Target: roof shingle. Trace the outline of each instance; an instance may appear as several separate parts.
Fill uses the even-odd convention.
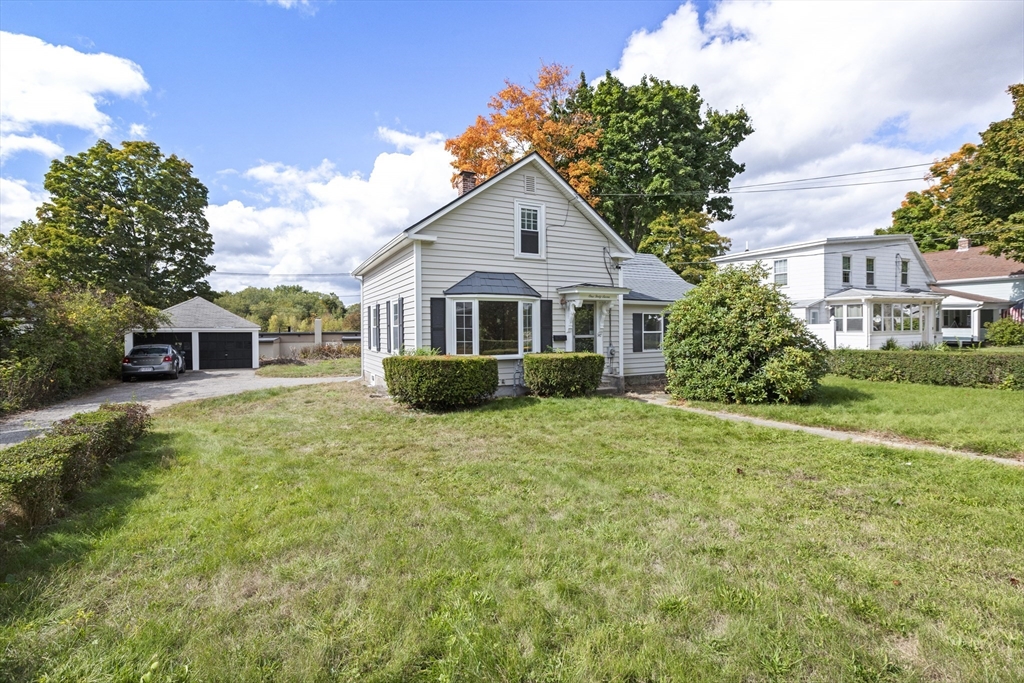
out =
[[[988,254],[986,246],[976,246],[963,251],[951,250],[924,253],[923,255],[937,282],[978,278],[1024,276],[1024,263],[1017,262],[1004,257]]]
[[[624,300],[641,301],[673,302],[683,297],[694,286],[683,279],[656,256],[651,254],[639,253],[622,264],[623,286],[630,288],[631,292],[623,296]]]

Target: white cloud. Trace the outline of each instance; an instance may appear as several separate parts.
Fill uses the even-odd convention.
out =
[[[0,135],[0,161],[6,160],[21,151],[32,151],[50,157],[55,157],[63,152],[63,148],[59,145],[50,140],[38,135],[25,136],[14,134]]]
[[[747,164],[747,172],[733,184],[738,185],[929,162],[956,149],[993,121],[1008,117],[1012,108],[1006,87],[1024,78],[1023,4],[982,1],[966,3],[839,2],[797,3],[721,3],[710,8],[702,24],[694,6],[685,3],[656,30],[635,33],[625,47],[616,76],[631,84],[647,73],[684,85],[698,84],[707,103],[720,110],[745,106],[756,131],[736,150],[734,158]],[[906,191],[925,187],[922,182],[794,192],[752,194],[735,197],[736,219],[720,227],[740,249],[748,239],[752,248],[827,235],[867,233],[886,224]],[[923,169],[886,178],[923,176]]]
[[[132,123],[129,128],[129,137],[133,139],[142,139],[148,136],[149,130],[147,126],[139,123]]]
[[[315,14],[317,7],[311,0],[266,0],[267,4],[276,5],[286,9],[297,9],[302,12],[309,14]]]
[[[451,157],[443,148],[444,137],[438,133],[416,136],[381,128],[378,136],[395,147],[396,151],[379,155],[369,176],[341,173],[328,161],[307,170],[275,163],[262,163],[241,175],[253,181],[267,197],[262,206],[250,206],[236,199],[222,205],[211,205],[206,212],[217,247],[212,260],[221,272],[322,273],[347,273],[398,232],[456,196],[451,186]],[[319,279],[237,277],[213,274],[211,284],[218,289],[238,289],[249,285],[260,286],[293,283],[317,289],[335,291],[349,302],[358,298],[358,283],[347,276]]]
[[[110,131],[112,119],[98,108],[105,96],[132,97],[140,95],[150,88],[140,67],[129,60],[103,53],[87,54],[66,46],[52,45],[32,36],[0,32],[0,130],[3,146],[14,152],[27,150],[50,155],[61,149],[56,143],[36,134],[23,137],[41,127],[59,125],[71,126],[102,135]]]
[[[34,218],[36,208],[44,202],[49,195],[44,191],[33,191],[25,181],[0,177],[0,233],[6,234],[19,225],[21,221]]]

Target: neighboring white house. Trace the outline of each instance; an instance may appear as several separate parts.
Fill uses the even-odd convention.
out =
[[[166,325],[152,331],[135,330],[125,335],[124,345],[126,355],[133,346],[148,343],[164,343],[176,346],[185,359],[187,369],[200,369],[259,368],[259,326],[200,297],[196,297],[163,310],[169,321]]]
[[[879,349],[891,338],[901,346],[938,343],[941,339],[937,321],[943,296],[930,291],[929,287],[935,279],[910,234],[829,238],[751,251],[733,253],[712,259],[719,266],[749,266],[760,261],[768,270],[767,281],[777,284],[791,301],[793,315],[807,322],[811,330],[831,348]]]
[[[924,257],[935,277],[932,291],[944,295],[942,310],[942,334],[945,341],[978,342],[984,340],[986,332],[984,325],[1009,315],[1012,308],[1024,306],[1024,263],[988,254],[984,246],[971,247],[968,239],[961,239],[957,249],[926,253]]]
[[[572,187],[537,154],[532,154],[477,186],[474,174],[464,171],[459,180],[459,197],[396,236],[351,273],[360,279],[363,310],[362,378],[371,385],[384,385],[383,358],[402,349],[433,348],[447,354],[496,356],[499,367],[499,394],[516,393],[522,386],[522,361],[524,354],[554,349],[595,351],[606,356],[605,381],[617,387],[665,373],[661,345],[664,308],[692,287],[654,257],[636,254]]]

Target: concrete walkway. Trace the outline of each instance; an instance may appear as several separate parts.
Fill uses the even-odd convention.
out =
[[[107,386],[69,400],[36,410],[22,412],[0,419],[0,448],[17,443],[46,430],[53,422],[69,417],[75,413],[95,411],[102,403],[133,401],[144,403],[154,410],[183,402],[240,393],[246,391],[277,387],[286,387],[313,384],[357,381],[358,377],[277,378],[257,376],[252,369],[238,370],[190,371],[183,374],[176,380],[155,378]]]
[[[921,450],[1013,466],[1024,467],[1024,460],[991,456],[956,450],[924,443],[888,439],[857,432],[850,432],[777,421],[728,412],[707,410],[690,406],[677,404],[669,395],[662,393],[653,394],[630,394],[630,398],[665,407],[717,418],[729,421],[746,423],[763,427],[802,432],[829,439],[909,450]]]

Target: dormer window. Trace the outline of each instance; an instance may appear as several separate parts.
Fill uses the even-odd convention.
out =
[[[515,256],[526,258],[544,258],[545,250],[545,214],[543,205],[516,201],[515,205],[516,219]]]

